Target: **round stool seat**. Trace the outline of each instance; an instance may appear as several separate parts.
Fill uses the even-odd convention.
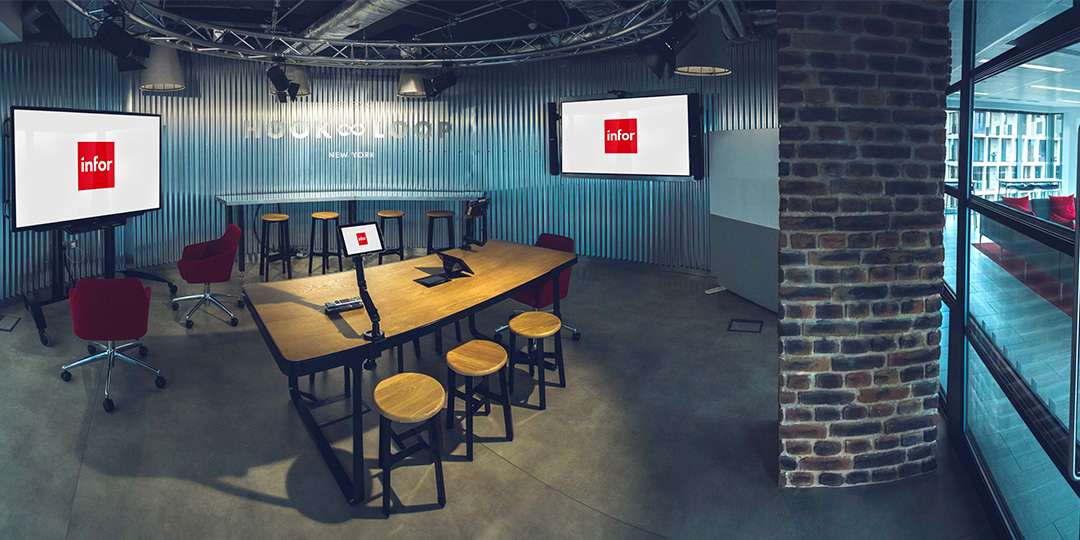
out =
[[[483,340],[471,340],[448,352],[446,358],[448,367],[455,372],[464,376],[473,377],[486,376],[496,372],[506,365],[508,358],[506,350],[501,346],[491,341]]]
[[[456,214],[454,211],[446,210],[434,210],[430,211],[427,211],[426,214],[428,217],[435,218],[441,218],[452,217]]]
[[[562,325],[560,319],[554,315],[550,313],[539,311],[528,311],[517,316],[510,320],[509,325],[510,330],[514,333],[530,339],[539,339],[548,337],[554,335],[560,331]]]
[[[324,212],[317,212],[312,214],[311,217],[314,219],[324,220],[331,219],[335,219],[339,217],[339,214],[336,212],[331,212],[328,211]]]
[[[269,222],[278,222],[287,221],[290,217],[286,214],[264,214],[260,216],[261,220]]]
[[[391,218],[395,218],[400,217],[404,215],[404,211],[396,210],[382,210],[377,212],[378,217]]]
[[[432,418],[442,409],[445,401],[445,391],[440,383],[432,377],[418,373],[402,373],[384,380],[377,385],[374,391],[374,407],[384,418],[401,423],[417,423]]]

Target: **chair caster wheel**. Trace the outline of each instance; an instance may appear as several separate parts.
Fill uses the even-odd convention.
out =
[[[65,370],[61,372],[60,377],[62,381],[67,382],[71,380],[72,376],[70,372],[66,370]]]
[[[104,409],[106,413],[111,413],[114,409],[114,402],[110,398],[106,398],[102,404]]]
[[[496,333],[493,338],[496,343],[501,343],[503,337],[501,333]]]
[[[237,300],[236,304],[238,308],[242,308],[241,309],[245,307],[245,304],[243,300]]]
[[[42,330],[39,334],[39,340],[42,345],[46,347],[50,347],[52,343],[51,336],[46,332]]]
[[[237,327],[239,322],[237,318],[233,317],[230,321],[230,325],[233,327]]]
[[[192,320],[189,320],[185,321],[185,327],[188,329],[190,329],[194,327],[194,323]]]
[[[87,352],[92,355],[95,354],[96,350],[96,348],[92,345],[87,345]]]
[[[176,285],[169,283],[168,288],[170,292],[170,294],[174,294],[178,291],[178,287]]]
[[[140,346],[138,352],[140,356],[145,358],[148,355],[149,351],[148,347],[144,346]]]
[[[179,305],[177,302],[173,302],[171,305],[172,310],[174,311],[178,311],[180,306]]]
[[[581,337],[581,336],[580,332],[574,332],[572,336],[572,340],[575,341],[579,341]]]
[[[165,387],[167,383],[166,379],[162,376],[157,376],[155,380],[155,385],[160,389],[166,388]]]

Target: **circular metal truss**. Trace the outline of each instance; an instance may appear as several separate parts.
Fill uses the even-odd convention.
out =
[[[416,68],[440,66],[478,66],[564,58],[613,50],[635,44],[660,34],[671,24],[673,16],[668,9],[669,0],[654,1],[648,0],[580,25],[559,30],[501,39],[453,42],[401,42],[316,39],[247,31],[195,21],[156,7],[141,0],[64,0],[72,7],[87,18],[94,27],[109,18],[104,11],[107,6],[118,6],[123,12],[123,28],[131,34],[155,44],[202,54],[253,61],[275,62],[284,59],[290,64],[358,68]],[[711,9],[719,0],[701,0],[692,4],[696,15]]]

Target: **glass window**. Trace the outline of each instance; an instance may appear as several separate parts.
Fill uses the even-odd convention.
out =
[[[1015,39],[1033,28],[1068,9],[1073,3],[1059,0],[994,0],[978,2],[976,11],[975,38],[976,61],[981,63],[997,56],[1011,49],[1015,43]],[[962,41],[960,32],[953,32],[954,48],[957,41]],[[962,17],[962,7],[957,9]],[[951,9],[950,15],[955,11]]]
[[[957,236],[957,199],[947,194],[945,196],[945,222],[943,234],[943,241],[945,253],[945,260],[943,261],[944,273],[944,280],[955,292],[956,288],[956,258]]]
[[[1016,411],[975,351],[969,346],[967,350],[968,379],[967,384],[966,420],[969,434],[978,447],[986,467],[1023,537],[1029,539],[1076,539],[1078,534],[1077,513],[1080,509],[1080,500]]]
[[[1038,242],[1004,224],[971,211],[971,230],[969,256],[969,283],[968,294],[970,314],[985,330],[1010,363],[1048,407],[1066,426],[1069,395],[1068,377],[1070,372],[1071,320],[1069,313],[1073,300],[1072,257]]]

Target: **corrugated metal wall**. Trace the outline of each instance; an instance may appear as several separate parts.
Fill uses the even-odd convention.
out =
[[[776,128],[776,37],[767,35],[760,42],[732,47],[735,75],[721,78],[679,78],[660,82],[633,56],[593,56],[576,60],[460,70],[459,83],[434,102],[397,99],[397,71],[309,68],[313,96],[283,105],[271,100],[264,65],[182,53],[188,89],[177,94],[143,95],[133,81],[116,75],[111,60],[75,47],[24,53],[22,48],[0,47],[0,69],[6,90],[11,73],[22,93],[13,97],[0,88],[0,105],[24,104],[112,109],[120,102],[126,110],[163,115],[164,209],[135,219],[117,245],[129,244],[129,263],[137,267],[176,262],[184,245],[218,236],[225,220],[225,208],[214,200],[214,195],[280,191],[358,189],[483,190],[495,198],[491,222],[493,236],[530,244],[541,231],[574,236],[583,255],[701,270],[708,269],[708,182],[587,179],[548,175],[545,104],[560,97],[599,94],[615,89],[631,92],[676,89],[696,90],[704,95],[706,130]],[[44,236],[18,235],[14,248],[4,228],[4,266],[44,274],[45,264]],[[364,202],[359,207],[361,218],[372,218],[378,209],[390,207],[406,210],[406,244],[421,247],[427,239],[423,212],[440,204]],[[454,128],[444,137],[373,138],[373,126],[379,122],[451,122]],[[307,245],[311,212],[330,209],[344,213],[344,204],[286,204],[274,209],[292,215],[293,244]],[[4,277],[3,298],[46,283],[43,278],[17,280]],[[312,130],[306,138],[270,137],[267,128],[296,124],[299,131]],[[339,122],[365,123],[364,137],[341,137],[334,132]],[[52,86],[60,73],[79,82],[42,100],[39,93]],[[376,151],[377,159],[329,159],[329,151]],[[326,121],[331,138],[316,138],[315,127]],[[247,129],[252,125],[260,131],[258,139]]]

